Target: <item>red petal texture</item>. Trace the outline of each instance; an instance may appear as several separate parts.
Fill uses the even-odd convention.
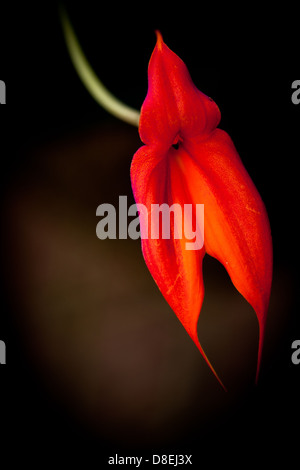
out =
[[[197,334],[197,324],[204,296],[204,288],[202,276],[202,262],[205,252],[204,247],[199,250],[185,250],[187,240],[182,229],[183,236],[180,240],[173,237],[166,239],[161,238],[157,239],[148,238],[142,239],[142,249],[144,258],[150,272],[166,300],[174,311],[188,333],[199,349],[208,365],[219,380],[217,375],[207,358],[199,342]],[[178,166],[175,155],[177,151],[171,147],[167,155],[159,155],[156,148],[144,146],[135,155],[131,167],[131,173],[132,185],[136,202],[144,204],[147,208],[147,213],[151,214],[152,204],[161,204],[166,203],[170,206],[178,202],[182,207],[186,203],[191,203],[191,198],[187,186],[183,180],[183,176]],[[145,233],[144,220],[140,216],[141,234]],[[174,219],[174,225],[178,222]]]
[[[193,204],[194,213],[197,204],[204,204],[204,247],[199,250],[186,250],[186,238],[154,239],[142,239],[143,256],[152,275],[163,295],[201,352],[204,358],[220,382],[221,382],[202,349],[197,336],[197,324],[204,296],[202,262],[205,252],[219,260],[223,264],[236,288],[253,307],[258,319],[260,330],[257,372],[258,377],[272,277],[272,243],[269,223],[265,207],[230,138],[224,131],[216,128],[220,120],[220,113],[216,104],[194,86],[184,62],[164,44],[161,35],[157,32],[157,43],[149,63],[149,86],[147,96],[142,107],[139,130],[142,141],[147,145],[140,148],[134,156],[131,168],[132,187],[136,202],[144,204],[151,214],[151,204]],[[141,232],[145,229],[141,217]],[[175,225],[182,222],[175,217]],[[171,147],[173,143],[178,143],[178,148]]]
[[[164,44],[161,36],[158,32],[157,44],[150,59],[148,73],[148,93],[142,107],[139,129],[141,140],[146,144],[157,144],[169,147],[173,142],[179,132],[182,138],[192,137],[200,135],[208,135],[219,123],[221,115],[218,107],[212,100],[196,88],[183,61]]]

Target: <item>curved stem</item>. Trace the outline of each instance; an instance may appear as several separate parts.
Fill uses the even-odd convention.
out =
[[[61,6],[60,11],[60,16],[64,35],[67,47],[73,64],[80,78],[87,89],[96,101],[111,114],[124,121],[137,127],[139,123],[140,112],[126,105],[113,96],[109,91],[102,83],[96,75],[86,58],[76,36],[65,9]]]

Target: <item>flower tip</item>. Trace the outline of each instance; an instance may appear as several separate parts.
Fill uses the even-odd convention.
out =
[[[163,39],[161,34],[160,31],[156,30],[155,32],[157,39],[157,46],[159,50],[161,50],[163,42]]]

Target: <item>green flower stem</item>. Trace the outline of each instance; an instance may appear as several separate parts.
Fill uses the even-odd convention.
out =
[[[105,109],[110,113],[120,119],[134,126],[138,126],[140,116],[140,112],[126,105],[113,96],[109,91],[102,83],[96,75],[86,58],[79,43],[69,19],[65,10],[61,7],[60,12],[60,16],[65,39],[68,50],[73,64],[80,78],[87,89],[96,101]]]

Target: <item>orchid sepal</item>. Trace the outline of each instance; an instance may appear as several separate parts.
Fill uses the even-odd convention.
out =
[[[226,132],[218,128],[220,112],[216,104],[196,88],[184,63],[163,42],[161,34],[157,32],[157,43],[150,59],[148,73],[148,92],[142,108],[139,129],[141,139],[145,144],[134,156],[131,167],[132,187],[136,202],[145,205],[150,212],[152,203],[170,205],[176,202],[183,206],[187,203],[194,205],[204,204],[204,248],[190,252],[185,249],[185,240],[142,240],[142,250],[147,265],[160,290],[222,385],[222,383],[207,358],[200,344],[197,333],[197,324],[204,296],[202,262],[205,252],[216,258],[223,264],[236,288],[255,310],[259,325],[259,342],[256,379],[257,381],[261,361],[262,349],[272,278],[272,243],[270,227],[266,210],[259,194],[245,168],[231,139]]]

